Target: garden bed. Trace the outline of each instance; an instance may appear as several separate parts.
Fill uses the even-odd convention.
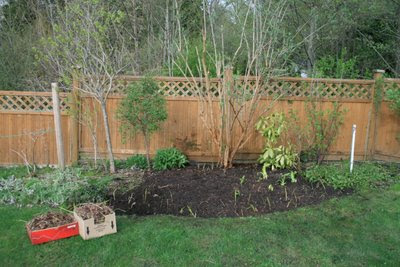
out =
[[[295,184],[287,180],[285,186],[281,185],[281,177],[289,171],[270,172],[268,179],[260,179],[260,165],[239,165],[225,171],[219,168],[191,166],[181,169],[158,172],[146,172],[142,183],[136,188],[123,193],[111,196],[111,203],[117,213],[144,215],[165,214],[200,217],[228,217],[251,216],[273,212],[294,209],[298,207],[315,204],[330,198],[350,194],[350,190],[343,191],[308,183],[298,176]]]

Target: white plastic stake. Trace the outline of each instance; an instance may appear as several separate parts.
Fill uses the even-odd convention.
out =
[[[355,142],[356,132],[356,125],[354,124],[352,128],[352,139],[351,150],[350,167],[350,172],[351,174],[353,170],[354,158]]]

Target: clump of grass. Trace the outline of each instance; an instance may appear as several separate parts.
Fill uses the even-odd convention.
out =
[[[146,157],[143,155],[134,155],[132,156],[127,158],[126,163],[126,167],[130,168],[132,167],[140,169],[146,169],[149,167],[148,164]]]
[[[355,164],[352,174],[349,170],[349,162],[340,162],[338,163],[332,163],[312,166],[305,171],[305,179],[313,183],[319,183],[323,185],[331,186],[336,189],[360,189],[369,187],[373,187],[392,179],[396,167],[390,167],[374,162],[366,162]]]

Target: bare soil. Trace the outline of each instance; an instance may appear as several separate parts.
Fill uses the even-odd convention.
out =
[[[32,231],[45,229],[55,227],[61,226],[67,224],[72,223],[75,221],[73,216],[69,214],[66,214],[58,212],[48,212],[48,213],[37,216],[27,223],[27,227]]]
[[[261,167],[257,165],[239,165],[225,171],[219,168],[189,166],[188,168],[158,172],[145,172],[143,178],[143,182],[134,189],[110,196],[111,204],[117,213],[142,215],[167,214],[182,216],[205,217],[232,217],[253,216],[278,211],[288,210],[303,206],[316,204],[330,198],[350,194],[352,191],[341,191],[328,187],[308,183],[301,176],[297,175],[297,182],[293,183],[287,181],[283,187],[280,182],[281,176],[290,171],[280,171],[270,172],[267,179],[261,179],[260,174]]]

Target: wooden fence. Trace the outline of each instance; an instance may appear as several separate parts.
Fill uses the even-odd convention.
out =
[[[337,140],[330,150],[329,159],[348,158],[351,141],[351,126],[357,124],[356,150],[355,151],[356,159],[374,158],[383,160],[400,161],[400,140],[395,140],[400,130],[400,118],[389,109],[389,103],[384,99],[377,107],[375,99],[376,80],[352,80],[289,78],[273,78],[262,87],[265,96],[258,105],[266,105],[274,94],[285,94],[274,106],[272,110],[287,112],[291,109],[295,110],[302,122],[306,122],[305,106],[312,91],[318,91],[321,98],[320,102],[321,108],[331,107],[334,101],[342,102],[342,107],[348,110]],[[51,93],[43,92],[20,92],[0,91],[0,165],[9,165],[22,163],[26,160],[40,165],[56,164],[57,158],[53,120]],[[157,149],[174,146],[180,149],[193,160],[202,161],[216,161],[217,149],[211,140],[199,116],[200,105],[191,88],[197,83],[201,83],[201,79],[188,79],[176,77],[158,77],[156,79],[167,100],[168,119],[163,125],[161,130],[151,137],[151,153],[154,154]],[[64,92],[61,97],[62,125],[66,160],[69,164],[79,157],[91,157],[93,153],[90,132],[87,126],[81,125],[68,113],[69,107],[68,94]],[[127,84],[138,80],[140,77],[121,76],[116,82],[113,91],[107,102],[107,108],[109,113],[113,151],[116,156],[123,158],[133,154],[144,154],[145,150],[142,136],[138,135],[124,143],[119,133],[119,123],[116,119],[115,113]],[[237,160],[253,160],[258,157],[263,147],[263,139],[256,133],[238,155]],[[104,155],[106,148],[105,136],[100,112],[97,113],[97,135],[99,151]],[[85,113],[96,105],[91,97],[81,96],[82,108],[81,113]],[[383,95],[389,87],[400,88],[400,80],[386,79],[380,89]],[[254,79],[245,80],[239,78],[236,83],[251,89],[255,82]],[[212,84],[215,94],[222,81],[214,78]]]

